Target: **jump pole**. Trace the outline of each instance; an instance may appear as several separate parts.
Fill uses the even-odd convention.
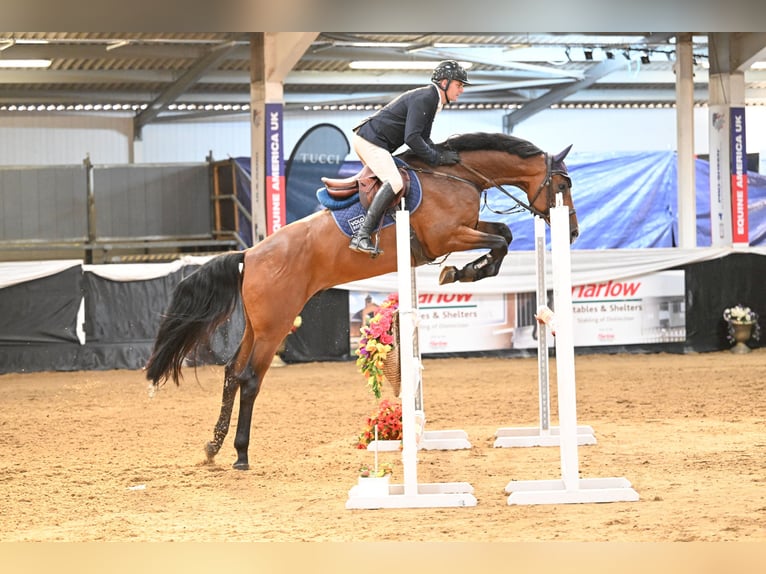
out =
[[[545,322],[538,322],[537,351],[539,394],[539,427],[506,427],[497,429],[494,447],[504,447],[560,446],[560,427],[551,427],[550,406],[549,353],[547,340],[548,326]],[[541,217],[535,216],[534,221],[536,268],[536,299],[538,308],[547,302],[546,269],[546,224]],[[597,443],[592,426],[577,425],[577,445],[591,445]]]
[[[558,405],[560,428],[560,445],[561,479],[547,480],[510,481],[504,490],[509,494],[507,501],[509,505],[516,504],[520,505],[635,501],[639,500],[639,496],[626,478],[579,478],[579,469],[576,410],[575,370],[573,336],[573,321],[571,287],[571,258],[569,249],[569,211],[558,194],[556,200],[556,206],[551,209],[551,243],[554,301],[557,319],[556,350]]]
[[[418,442],[425,436],[423,413],[417,410],[422,404],[418,405],[419,397],[415,389],[422,388],[420,358],[415,342],[417,315],[415,282],[411,264],[409,210],[396,210],[396,227],[399,303],[401,388],[403,437],[402,442],[402,467],[403,483],[389,485],[387,494],[377,495],[364,492],[358,485],[351,488],[346,505],[346,509],[452,507],[476,506],[477,502],[471,484],[463,482],[439,483],[418,483],[417,462]]]

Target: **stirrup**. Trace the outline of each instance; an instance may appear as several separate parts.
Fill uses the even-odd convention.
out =
[[[377,239],[375,243],[373,244],[370,236],[362,236],[354,235],[351,239],[349,246],[350,249],[357,252],[370,254],[371,258],[375,258],[379,255],[383,253],[383,251],[379,249]],[[360,244],[365,238],[371,247],[370,249]]]

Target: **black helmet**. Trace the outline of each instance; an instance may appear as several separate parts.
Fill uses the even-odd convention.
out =
[[[443,79],[453,80],[457,80],[466,85],[471,85],[469,84],[466,71],[454,60],[445,60],[438,64],[433,71],[431,78],[431,82],[438,82]]]

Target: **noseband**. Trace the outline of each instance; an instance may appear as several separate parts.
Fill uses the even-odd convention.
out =
[[[528,210],[534,214],[543,217],[547,222],[550,214],[550,208],[555,207],[555,193],[553,189],[553,175],[559,175],[565,178],[571,187],[571,180],[567,172],[561,169],[554,169],[551,156],[545,153],[546,167],[546,177],[540,185],[534,197],[529,202],[529,206],[525,206]],[[544,214],[532,206],[545,188],[546,194],[547,210]],[[575,209],[571,208],[569,212],[570,217],[576,213]]]

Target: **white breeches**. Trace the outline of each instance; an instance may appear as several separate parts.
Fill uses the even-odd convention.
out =
[[[403,181],[392,156],[387,150],[371,143],[354,133],[352,141],[353,148],[363,164],[367,165],[382,182],[388,181],[395,193],[399,193],[403,187]]]

